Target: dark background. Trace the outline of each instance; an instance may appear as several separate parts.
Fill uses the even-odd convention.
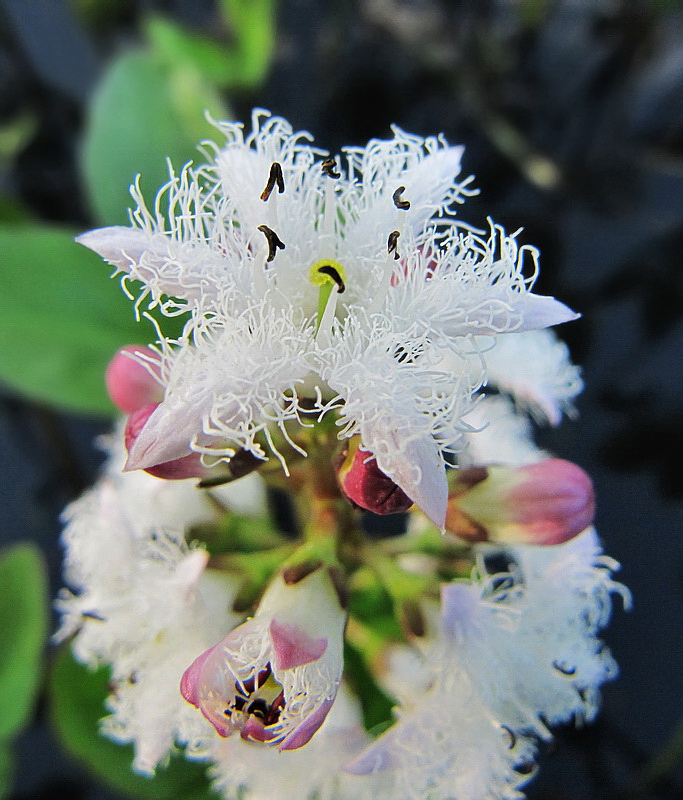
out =
[[[319,145],[331,150],[388,135],[391,122],[420,135],[444,132],[451,143],[465,143],[464,171],[474,174],[482,195],[468,202],[462,217],[480,224],[488,214],[511,230],[523,225],[522,239],[542,248],[542,274],[536,290],[557,296],[584,315],[561,332],[584,371],[586,390],[577,403],[581,417],[539,437],[543,445],[582,465],[594,478],[598,495],[597,525],[608,553],[622,563],[621,579],[634,591],[633,612],[617,611],[605,636],[621,667],[620,680],[605,687],[603,715],[592,727],[560,730],[528,795],[536,800],[580,800],[683,797],[680,763],[683,747],[681,678],[683,598],[682,488],[683,290],[683,6],[682,2],[457,0],[280,0],[275,63],[262,89],[229,98],[236,118],[248,121],[252,106],[264,106],[314,134]],[[91,227],[76,161],[87,101],[110,56],[137,42],[141,14],[160,10],[191,28],[210,33],[218,21],[211,0],[102,0],[100,14],[79,15],[86,2],[59,0],[0,0],[0,126],[26,109],[38,122],[30,140],[11,163],[0,162],[0,194],[20,199],[36,218]],[[58,514],[63,506],[93,480],[100,457],[91,440],[107,423],[58,414],[6,391],[0,394],[0,534],[5,542],[31,538],[47,552],[54,592],[59,585]],[[68,797],[99,800],[116,798],[61,754],[48,728],[42,702],[33,726],[19,741],[20,771],[14,800],[49,797],[62,790]]]

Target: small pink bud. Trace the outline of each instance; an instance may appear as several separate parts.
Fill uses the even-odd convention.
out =
[[[352,437],[349,442],[348,451],[337,471],[339,484],[345,495],[355,504],[378,515],[394,514],[406,511],[413,505],[413,501],[406,495],[400,487],[379,469],[376,460],[371,452],[360,448],[360,437]]]
[[[201,457],[199,453],[191,452],[186,456],[170,461],[155,465],[144,470],[150,475],[168,480],[175,480],[191,478],[204,478],[211,472],[201,463]],[[140,407],[131,413],[127,422],[124,435],[126,449],[130,451],[134,443],[152,414],[160,404],[155,402]]]
[[[110,399],[123,413],[131,413],[150,403],[159,403],[163,398],[163,389],[155,377],[158,372],[157,364],[150,362],[149,369],[129,354],[139,354],[145,356],[155,356],[154,352],[149,347],[130,345],[120,349],[111,360],[105,372],[105,382]]]
[[[486,468],[478,467],[460,470],[453,480],[446,519],[446,530],[470,540],[547,545],[560,544],[576,536],[592,523],[595,510],[595,499],[591,479],[581,468],[570,462],[558,459],[547,459],[534,464],[520,467],[493,466]]]

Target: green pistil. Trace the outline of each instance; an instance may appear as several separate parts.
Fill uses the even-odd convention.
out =
[[[346,280],[346,272],[343,266],[337,261],[333,259],[320,259],[313,263],[309,271],[309,279],[312,284],[320,287],[318,301],[316,335],[318,330],[326,307],[334,287],[337,286],[340,294],[345,290]]]

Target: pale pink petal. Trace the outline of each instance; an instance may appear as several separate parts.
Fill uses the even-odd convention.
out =
[[[202,431],[201,422],[201,409],[186,403],[181,407],[181,402],[168,400],[161,403],[151,415],[129,449],[125,470],[129,471],[148,468],[185,457],[192,452],[191,444]]]
[[[297,749],[307,744],[323,723],[334,702],[334,698],[324,701],[311,715],[307,717],[295,728],[287,735],[279,747],[279,751],[287,751]]]
[[[108,365],[105,374],[105,381],[110,400],[124,413],[129,414],[150,403],[159,403],[163,397],[163,389],[155,376],[159,374],[159,368],[156,362],[144,362],[149,364],[149,368],[132,356],[136,354],[145,358],[155,358],[156,354],[149,347],[136,345],[128,345],[118,350]]]
[[[260,720],[251,715],[240,732],[241,738],[246,741],[267,742],[271,741],[275,735],[273,731],[268,729]]]
[[[199,707],[199,683],[201,678],[204,665],[209,656],[214,652],[219,645],[217,644],[207,650],[198,657],[185,671],[181,679],[180,690],[182,695],[185,700],[196,707]]]
[[[287,670],[310,663],[320,658],[327,648],[328,640],[324,637],[315,639],[309,636],[300,628],[294,624],[282,623],[272,619],[269,629],[273,646],[275,666],[277,670]]]

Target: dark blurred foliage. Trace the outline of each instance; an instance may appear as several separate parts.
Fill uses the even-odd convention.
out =
[[[467,145],[464,170],[476,174],[481,195],[469,202],[462,216],[479,224],[489,215],[512,230],[524,225],[523,240],[539,245],[544,256],[538,291],[558,296],[585,316],[561,331],[583,369],[587,387],[578,404],[581,418],[540,436],[543,444],[593,473],[599,497],[598,526],[608,552],[623,563],[622,580],[634,590],[635,608],[628,616],[618,611],[606,637],[622,668],[622,678],[606,688],[603,714],[595,725],[559,731],[528,794],[537,800],[581,800],[683,797],[679,742],[671,738],[683,715],[681,684],[683,597],[683,482],[681,478],[683,353],[683,3],[670,0],[333,0],[281,0],[275,65],[261,90],[229,98],[237,118],[248,120],[251,108],[259,104],[311,131],[330,151],[387,135],[391,121],[416,134],[445,133],[449,141]],[[138,39],[141,15],[160,10],[189,28],[210,33],[219,22],[212,0],[5,0],[0,5],[0,125],[24,118],[31,132],[14,158],[0,160],[0,191],[40,219],[90,225],[75,160],[87,101],[107,59]],[[98,457],[90,442],[106,423],[70,418],[5,394],[0,415],[4,480],[0,496],[6,539],[34,538],[49,552],[54,587],[58,585],[57,515],[63,504],[93,478]],[[62,762],[39,709],[38,720],[22,741],[22,773],[16,800],[61,795],[90,800],[114,797]]]

